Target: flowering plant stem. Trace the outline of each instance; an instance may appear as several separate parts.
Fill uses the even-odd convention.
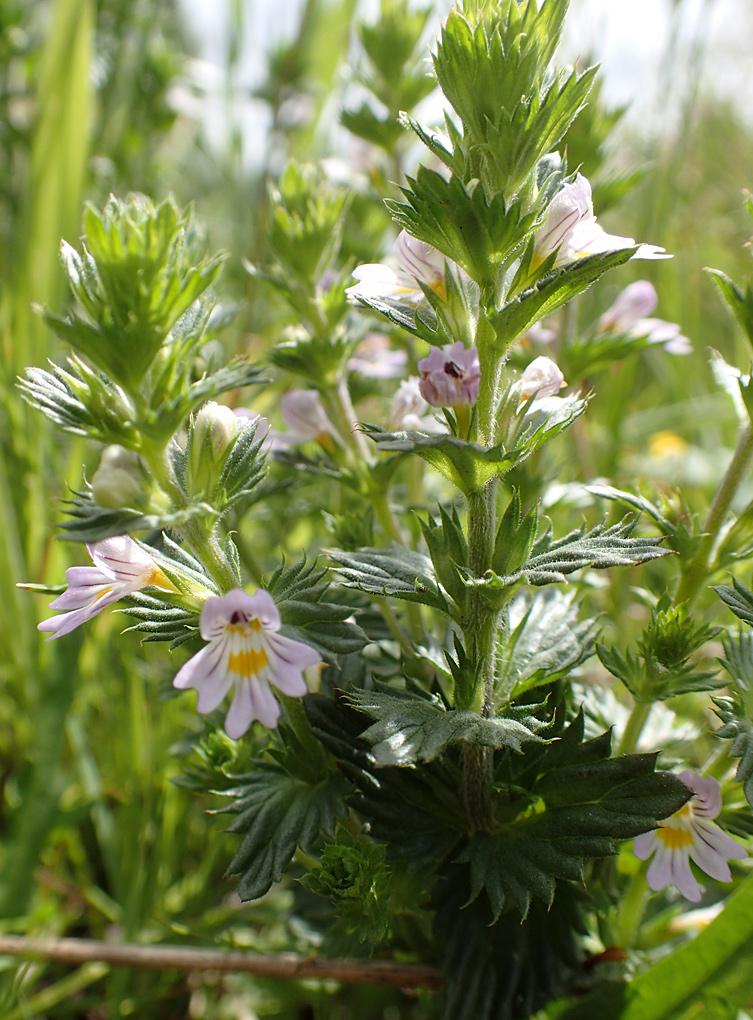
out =
[[[495,652],[500,613],[490,607],[480,587],[469,590],[468,612],[463,630],[465,648],[473,650],[479,669],[469,705],[457,704],[457,708],[470,709],[486,716],[494,715],[493,699],[495,672]],[[494,548],[498,479],[491,478],[481,491],[468,493],[468,551],[470,571],[478,578],[491,569]],[[488,828],[492,775],[492,755],[490,749],[475,745],[466,745],[463,752],[464,798],[469,823],[474,830]],[[481,373],[479,395],[476,407],[476,426],[480,443],[494,444],[495,410],[500,359],[493,345],[495,336],[482,316],[477,335]]]

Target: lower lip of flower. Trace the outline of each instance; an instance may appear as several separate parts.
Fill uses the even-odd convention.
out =
[[[684,849],[693,845],[693,840],[691,832],[688,829],[674,826],[662,826],[656,830],[656,836],[665,847],[672,851]]]
[[[256,677],[268,664],[268,658],[264,649],[257,650],[250,648],[230,655],[228,659],[227,671],[241,678],[249,678]]]

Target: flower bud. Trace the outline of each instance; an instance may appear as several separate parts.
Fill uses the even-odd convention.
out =
[[[626,332],[634,326],[640,320],[651,315],[658,303],[657,292],[650,282],[645,280],[639,280],[625,288],[618,296],[616,300],[600,319],[598,329],[600,333],[609,331],[621,334]]]
[[[418,368],[421,375],[419,390],[422,397],[432,406],[447,407],[469,406],[477,401],[480,381],[480,364],[476,347],[466,348],[461,341],[441,348],[433,347],[429,355],[418,363]]]
[[[102,454],[99,465],[90,483],[94,499],[99,506],[108,509],[119,509],[125,507],[144,507],[148,499],[148,480],[141,461],[138,455],[119,445],[112,445],[105,448]]]
[[[189,491],[196,494],[208,492],[216,485],[239,426],[239,417],[228,407],[209,400],[193,418],[189,435],[187,474],[187,483]]]
[[[536,395],[540,398],[556,395],[565,383],[563,375],[556,363],[547,357],[540,356],[530,363],[524,371],[520,380],[520,399],[523,403]]]
[[[201,409],[196,416],[193,423],[193,444],[199,446],[203,445],[208,435],[214,458],[219,459],[227,449],[238,429],[238,417],[232,409],[209,400]]]

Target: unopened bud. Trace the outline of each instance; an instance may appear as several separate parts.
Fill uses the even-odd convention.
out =
[[[119,445],[112,445],[105,448],[102,454],[99,465],[90,483],[94,499],[99,506],[108,509],[119,509],[125,507],[142,507],[146,504],[148,496],[147,478],[140,459],[136,454]]]
[[[187,480],[189,491],[197,494],[210,491],[218,481],[228,453],[239,428],[239,419],[229,407],[210,401],[203,406],[193,419],[189,439]]]
[[[565,383],[564,377],[561,371],[554,361],[544,356],[540,356],[530,363],[523,373],[520,380],[520,396],[521,402],[526,401],[535,396],[542,398],[556,395]]]
[[[203,406],[194,419],[193,428],[193,440],[194,446],[202,446],[208,436],[214,458],[219,459],[226,450],[238,430],[238,418],[230,407],[210,401]]]

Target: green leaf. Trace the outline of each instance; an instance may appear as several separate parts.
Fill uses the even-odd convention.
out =
[[[351,620],[354,610],[351,601],[336,601],[330,597],[330,587],[326,569],[317,568],[316,562],[304,559],[289,567],[280,566],[270,578],[267,588],[279,609],[283,623],[283,631],[286,635],[314,646],[326,662],[334,662],[337,656],[360,651],[369,639],[362,628]]]
[[[264,429],[258,429],[261,419],[249,420],[239,419],[238,429],[211,501],[217,510],[221,512],[228,509],[239,501],[250,498],[266,474],[265,455],[262,451],[262,445],[266,435]]]
[[[336,701],[322,695],[309,695],[303,702],[313,732],[336,759],[340,769],[355,785],[357,792],[349,801],[369,823],[371,835],[388,845],[390,858],[402,860],[432,872],[457,844],[459,831],[464,824],[465,810],[457,792],[459,778],[456,770],[444,762],[425,763],[420,770],[389,766],[378,767],[368,744],[359,736],[364,726],[364,716],[346,704],[343,699]]]
[[[229,874],[240,875],[238,891],[243,900],[257,899],[268,891],[274,882],[279,881],[298,847],[310,853],[320,833],[331,835],[334,831],[337,818],[345,813],[343,797],[348,787],[338,773],[330,773],[325,778],[309,782],[290,774],[274,762],[258,761],[251,772],[235,777],[236,783],[232,788],[219,791],[225,796],[233,798],[233,803],[222,811],[238,815],[227,831],[244,835],[241,843],[228,869]]]
[[[545,744],[536,767],[538,775],[531,787],[531,795],[540,800],[535,811],[519,814],[513,821],[501,820],[492,832],[473,834],[456,859],[469,865],[472,899],[485,890],[495,919],[512,905],[525,917],[533,896],[551,905],[558,879],[582,882],[585,861],[615,853],[619,842],[655,828],[660,820],[675,812],[689,799],[690,791],[680,780],[666,772],[654,772],[657,754],[634,754],[610,758],[610,733],[583,742],[583,719],[581,714],[570,725],[559,742]]]
[[[519,294],[498,311],[489,313],[489,318],[498,336],[503,337],[506,348],[521,338],[538,321],[584,291],[605,272],[628,261],[635,254],[636,248],[629,248],[618,251],[591,255],[556,269],[546,275],[533,286]]]
[[[736,321],[743,331],[750,345],[753,346],[753,286],[749,282],[744,293],[723,271],[712,269],[707,269],[718,289],[722,298]]]
[[[463,440],[451,434],[429,435],[415,431],[389,432],[377,425],[363,424],[362,428],[382,452],[411,453],[419,456],[441,473],[466,495],[482,491],[487,482],[496,475],[503,475],[523,462],[545,443],[569,426],[585,411],[586,401],[578,400],[565,409],[566,413],[561,417],[555,414],[544,416],[539,420],[528,422],[522,417],[510,445],[501,443],[489,448]]]
[[[557,541],[545,534],[532,548],[536,554],[510,573],[501,576],[490,569],[481,577],[468,577],[466,584],[486,591],[490,600],[501,605],[505,603],[519,584],[524,583],[538,586],[565,581],[567,575],[586,567],[602,569],[624,565],[634,565],[665,555],[667,551],[657,547],[663,538],[630,538],[637,519],[629,515],[620,522],[607,528],[603,523],[588,531],[582,526]]]
[[[453,505],[449,513],[440,505],[439,510],[439,524],[430,515],[427,522],[419,519],[425,541],[440,584],[450,595],[461,611],[465,611],[468,593],[458,568],[467,568],[468,552],[466,539],[456,509]]]
[[[354,690],[347,696],[352,705],[377,721],[360,735],[371,745],[375,761],[380,765],[409,765],[419,761],[432,761],[452,745],[461,742],[499,749],[506,748],[522,754],[524,744],[544,742],[540,733],[548,724],[529,714],[519,718],[484,718],[471,711],[447,710],[438,699],[394,688],[381,687],[370,691]]]
[[[733,577],[733,587],[724,585],[712,586],[714,590],[720,598],[732,611],[736,616],[744,622],[753,625],[753,593]]]
[[[392,543],[389,549],[366,548],[355,554],[329,550],[329,555],[337,565],[337,572],[346,585],[357,588],[374,595],[395,597],[407,601],[427,605],[448,615],[452,614],[452,605],[437,580],[430,557]]]
[[[724,725],[714,733],[718,737],[732,741],[729,751],[730,756],[740,759],[736,773],[736,781],[741,783],[748,803],[753,807],[753,635],[747,632],[723,641],[725,656],[718,660],[730,677],[730,697],[714,698],[715,711]]]
[[[111,197],[101,213],[87,205],[84,214],[84,249],[82,255],[63,241],[60,257],[78,306],[64,318],[45,312],[45,321],[66,343],[129,392],[135,394],[143,378],[175,326],[215,281],[225,256],[206,257],[192,223],[190,212],[181,213],[171,198],[156,206],[145,197],[132,195],[124,203]],[[195,334],[191,348],[197,348],[203,337]]]
[[[551,682],[570,673],[589,658],[592,653],[598,624],[594,619],[579,621],[579,608],[574,602],[574,593],[551,588],[538,591],[512,603],[513,629],[502,647],[498,687],[511,701],[535,687]]]
[[[525,211],[521,203],[507,201],[502,193],[487,198],[482,187],[465,186],[455,175],[448,181],[441,174],[420,166],[416,178],[407,177],[408,186],[401,189],[406,199],[405,203],[390,201],[386,203],[395,221],[412,235],[428,243],[462,267],[479,286],[493,286],[500,268],[522,244],[535,223],[535,215]]]
[[[161,531],[179,527],[194,518],[213,514],[213,509],[205,504],[194,504],[174,513],[156,514],[143,514],[139,511],[126,508],[111,510],[100,507],[88,492],[73,493],[73,498],[63,501],[65,512],[70,519],[62,522],[63,538],[73,541],[92,543],[108,537],[142,531]]]
[[[199,612],[167,604],[161,599],[140,591],[129,598],[136,604],[120,609],[124,614],[138,621],[135,625],[126,629],[143,634],[142,642],[170,642],[170,651],[198,635],[199,627]]]

